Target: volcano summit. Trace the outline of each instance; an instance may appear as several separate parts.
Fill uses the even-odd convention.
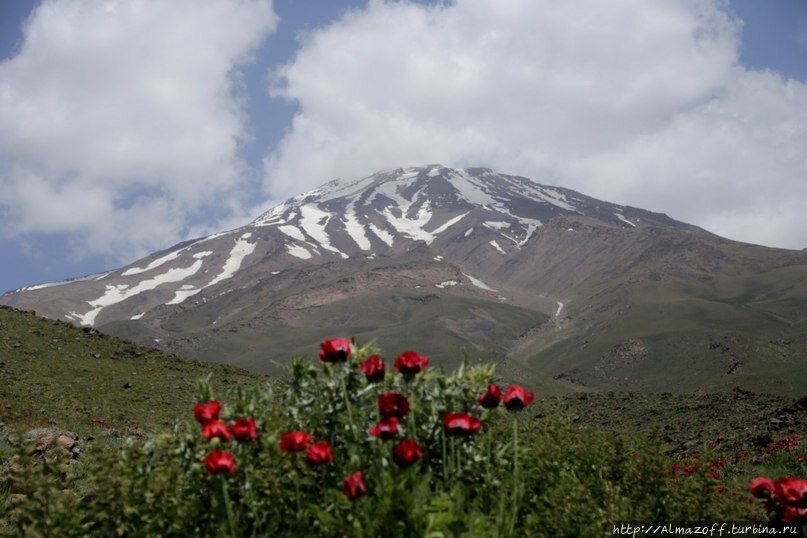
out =
[[[274,371],[272,362],[309,349],[310,342],[336,335],[354,336],[365,342],[376,337],[386,347],[418,341],[418,350],[449,367],[467,355],[499,361],[501,375],[542,383],[547,390],[590,387],[659,390],[727,385],[794,391],[798,383],[784,379],[783,372],[807,372],[807,253],[733,242],[658,213],[596,200],[576,192],[481,168],[456,169],[433,165],[384,171],[359,179],[338,179],[279,204],[244,227],[176,245],[119,269],[70,281],[26,287],[3,295],[0,302],[201,358],[229,362],[260,371]]]

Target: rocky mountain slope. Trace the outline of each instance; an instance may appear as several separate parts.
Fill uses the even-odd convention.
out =
[[[805,391],[807,372],[807,253],[736,243],[660,214],[597,200],[579,193],[484,169],[453,169],[435,165],[386,171],[358,180],[336,180],[282,203],[243,228],[184,243],[117,270],[67,282],[27,287],[1,296],[0,302],[201,358],[233,363],[261,372],[275,372],[274,362],[311,351],[311,342],[334,335],[353,335],[363,341],[378,337],[390,355],[411,346],[450,367],[466,356],[498,360],[503,375],[537,384],[547,391],[593,388],[635,389],[653,391],[740,386],[791,394]]]

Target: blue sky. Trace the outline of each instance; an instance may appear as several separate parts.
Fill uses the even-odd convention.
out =
[[[481,165],[572,188],[608,200],[664,212],[733,239],[789,248],[807,248],[807,232],[798,227],[807,205],[803,156],[807,150],[807,0],[676,2],[665,8],[623,0],[589,27],[586,9],[599,9],[591,0],[561,9],[544,2],[461,0],[456,3],[334,0],[250,0],[237,9],[221,0],[205,11],[192,1],[173,10],[158,2],[53,0],[31,18],[28,40],[21,30],[39,1],[0,2],[0,132],[0,226],[0,291],[112,269],[181,240],[246,223],[274,202],[335,177],[368,174],[385,167],[436,162],[460,166]],[[185,40],[173,38],[185,28],[192,29]]]

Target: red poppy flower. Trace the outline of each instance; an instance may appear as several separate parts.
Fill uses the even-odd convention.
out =
[[[479,430],[481,423],[479,419],[468,414],[462,413],[444,413],[442,417],[446,434],[454,436],[467,436]]]
[[[306,455],[309,465],[314,466],[328,462],[333,462],[333,457],[329,443],[326,441],[318,441],[308,446],[306,450]]]
[[[803,518],[807,518],[807,509],[793,505],[784,505],[781,515],[780,522],[786,524],[796,522]]]
[[[392,457],[396,464],[402,468],[409,467],[420,459],[422,455],[422,451],[417,442],[411,439],[405,439],[394,446],[392,450]]]
[[[355,500],[365,495],[367,491],[362,479],[363,476],[361,471],[358,471],[352,475],[348,475],[344,477],[342,491],[345,496],[348,500]]]
[[[373,436],[385,441],[392,439],[398,434],[398,419],[394,415],[389,417],[386,417],[381,420],[375,425],[368,430],[368,433]]]
[[[319,358],[324,362],[334,363],[339,362],[345,362],[351,353],[349,340],[342,338],[337,338],[324,341],[321,344],[321,348],[319,352]]]
[[[206,403],[197,403],[194,409],[194,416],[197,421],[202,424],[211,421],[219,419],[220,407],[219,401],[212,400]]]
[[[223,442],[226,442],[230,440],[230,433],[225,423],[219,420],[215,420],[204,423],[201,427],[201,431],[204,436],[209,439],[218,438]]]
[[[478,402],[482,407],[490,409],[498,407],[501,401],[502,396],[502,392],[501,388],[494,384],[490,384],[485,392],[478,397]]]
[[[779,478],[775,481],[775,496],[780,503],[801,507],[807,507],[807,480],[799,479],[791,476]]]
[[[534,393],[530,391],[526,391],[521,385],[513,385],[506,388],[503,400],[505,407],[509,410],[521,410],[532,402],[534,397]]]
[[[283,433],[279,444],[282,451],[285,452],[298,452],[304,450],[311,440],[311,436],[302,431],[292,431]]]
[[[385,375],[385,366],[377,354],[373,354],[366,359],[361,361],[360,366],[361,371],[364,373],[368,382],[378,382],[384,379]]]
[[[378,406],[380,414],[384,417],[390,417],[403,418],[410,412],[410,406],[406,397],[402,394],[390,392],[385,392],[378,397]]]
[[[207,457],[202,460],[207,470],[211,474],[229,474],[233,473],[235,469],[233,457],[232,453],[214,450],[209,453]]]
[[[394,362],[394,369],[405,375],[413,375],[419,373],[425,369],[429,362],[429,358],[425,356],[421,356],[413,351],[405,351],[396,358]]]
[[[749,491],[753,497],[766,499],[771,498],[775,488],[773,481],[767,477],[759,477],[752,480],[749,484]]]
[[[235,439],[240,442],[250,441],[257,438],[257,431],[254,419],[252,418],[237,418],[234,423],[230,425],[230,431]]]

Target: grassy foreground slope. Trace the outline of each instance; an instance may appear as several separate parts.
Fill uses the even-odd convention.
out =
[[[83,502],[110,503],[110,510],[89,511],[92,518],[125,518],[128,513],[142,514],[146,520],[186,525],[197,520],[170,513],[180,480],[185,480],[185,509],[198,504],[199,479],[209,486],[206,474],[182,475],[177,460],[181,443],[159,453],[165,465],[153,473],[123,457],[148,458],[151,453],[118,441],[127,437],[142,438],[164,430],[177,419],[191,422],[191,408],[198,399],[194,380],[211,372],[223,401],[233,403],[235,386],[263,385],[268,379],[224,365],[185,360],[86,329],[37,317],[33,314],[0,307],[0,534],[19,535],[39,529],[61,528],[62,521],[75,521]],[[806,474],[807,467],[797,440],[807,434],[807,399],[737,391],[727,394],[694,394],[582,393],[553,398],[538,389],[538,399],[521,416],[524,485],[531,494],[521,498],[519,526],[514,535],[567,536],[595,535],[618,520],[659,517],[688,521],[705,516],[734,519],[765,516],[757,509],[752,514],[743,502],[749,479],[759,475]],[[15,469],[9,437],[13,432],[44,426],[74,431],[87,449],[62,478]],[[265,446],[276,447],[279,433],[291,427],[281,416],[266,414],[260,435],[272,440]],[[427,488],[412,506],[421,506],[426,499],[435,508],[447,501]],[[509,424],[492,421],[493,432],[506,441],[511,431]],[[260,467],[272,484],[284,478],[272,465]],[[36,480],[3,481],[3,473],[8,470]],[[187,436],[194,444],[205,443],[192,425]],[[237,512],[244,513],[256,508],[247,498]],[[334,499],[341,499],[337,484],[328,490]],[[132,488],[114,489],[123,477]],[[99,495],[86,494],[94,485],[102,488]],[[314,340],[307,351],[311,357],[318,346]],[[716,469],[709,467],[709,461],[722,461]],[[795,441],[795,446],[782,444],[785,438]],[[322,515],[312,508],[306,516]],[[506,471],[500,480],[513,480]],[[413,519],[418,510],[406,510]],[[660,513],[654,506],[667,506]],[[378,344],[387,344],[383,334]]]
[[[227,390],[237,386],[264,385],[269,378],[223,364],[184,359],[102,334],[97,331],[39,317],[30,313],[0,306],[0,447],[5,445],[7,436],[16,430],[47,427],[71,430],[83,436],[103,431],[140,435],[166,430],[177,420],[190,420],[190,409],[197,400],[196,380],[209,374],[220,389]],[[799,431],[807,421],[807,400],[738,390],[729,393],[649,394],[609,392],[571,394],[564,397],[553,396],[541,387],[529,384],[539,399],[536,412],[544,406],[561,407],[581,429],[593,428],[617,435],[638,434],[660,440],[673,450],[702,442],[753,444],[758,440]],[[402,334],[390,339],[378,334],[381,350],[407,344]],[[318,346],[313,339],[307,352],[312,357]],[[92,419],[104,419],[103,426]]]
[[[196,401],[196,380],[210,373],[220,386],[263,383],[267,379],[227,365],[188,360],[102,334],[90,328],[77,328],[69,323],[41,318],[31,313],[0,306],[0,443],[4,432],[20,428],[53,427],[83,433],[94,430],[110,428],[124,432],[128,431],[149,433],[169,426],[176,419],[187,415],[189,407]],[[104,419],[103,427],[92,419]]]

